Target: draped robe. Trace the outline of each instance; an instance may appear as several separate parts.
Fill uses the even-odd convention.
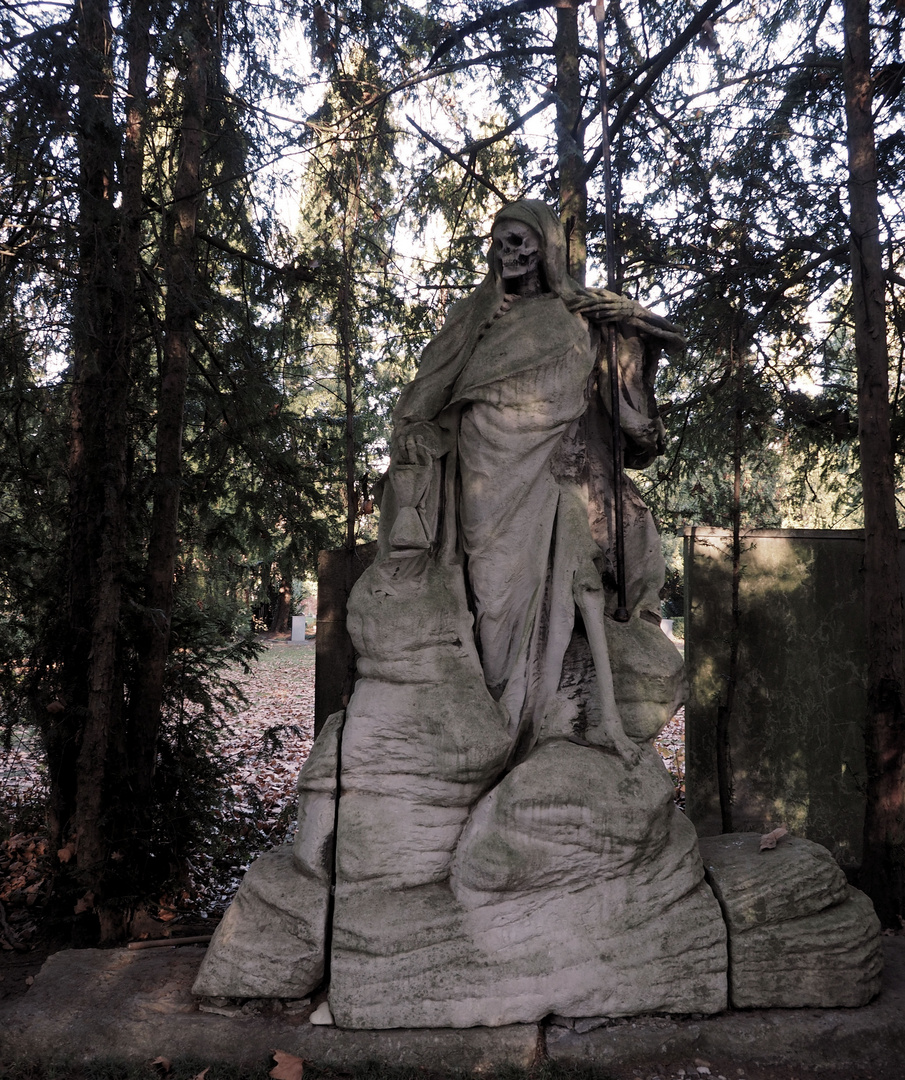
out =
[[[404,391],[395,413],[394,452],[386,496],[381,503],[381,556],[393,554],[393,531],[400,505],[392,479],[412,467],[398,462],[399,438],[416,431],[433,450],[433,477],[417,508],[433,556],[461,564],[475,620],[475,634],[488,690],[507,709],[513,734],[535,736],[547,711],[554,707],[563,661],[575,625],[575,587],[596,591],[605,606],[602,573],[611,562],[612,476],[600,429],[607,426],[596,388],[600,329],[569,308],[590,295],[565,274],[563,233],[559,221],[544,204],[525,199],[504,209],[496,220],[508,217],[528,223],[541,238],[543,274],[548,291],[537,297],[516,297],[506,308],[500,268],[491,250],[491,271],[481,285],[452,311],[442,331],[426,350],[417,377]],[[622,425],[629,457],[638,466],[661,450],[662,429],[653,400],[651,381],[660,348],[682,340],[670,324],[635,304],[634,316],[621,326],[619,357],[622,392]],[[633,487],[629,484],[627,521],[638,542],[626,545],[650,565],[635,568],[629,603],[635,612],[656,606],[663,563],[652,519]]]

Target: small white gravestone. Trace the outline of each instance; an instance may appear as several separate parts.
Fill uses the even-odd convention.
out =
[[[306,624],[307,620],[305,615],[292,616],[291,642],[305,642]]]

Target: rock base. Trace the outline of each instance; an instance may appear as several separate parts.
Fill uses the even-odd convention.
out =
[[[868,897],[847,885],[844,875],[826,849],[802,838],[784,837],[774,850],[760,851],[758,834],[740,833],[705,838],[699,841],[707,878],[722,908],[729,931],[729,996],[735,1008],[858,1007],[866,1004],[879,992],[882,967],[880,926]]]
[[[651,1012],[716,1014],[727,1006],[725,928],[717,905],[704,880],[693,827],[672,805],[672,784],[656,753],[648,749],[637,766],[629,768],[615,755],[565,742],[549,742],[513,770],[477,807],[460,841],[450,881],[408,889],[392,888],[378,881],[342,885],[337,894],[329,1001],[338,1025],[348,1028],[496,1026],[538,1020],[552,1013],[574,1016],[628,1016]]]

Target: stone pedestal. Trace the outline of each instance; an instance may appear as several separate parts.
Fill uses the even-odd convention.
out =
[[[850,889],[827,851],[813,843],[786,837],[775,851],[759,852],[757,834],[708,838],[701,857],[694,828],[674,806],[672,781],[649,742],[669,718],[682,686],[681,658],[659,629],[636,618],[609,633],[616,697],[630,736],[642,745],[636,763],[616,754],[588,702],[589,668],[580,636],[571,645],[560,696],[571,705],[544,719],[537,743],[515,760],[508,716],[486,689],[459,571],[433,561],[386,560],[365,571],[350,601],[348,626],[359,657],[359,679],[347,710],[330,717],[300,775],[299,827],[293,846],[264,856],[253,866],[213,940],[194,992],[217,997],[302,997],[321,982],[330,947],[330,1009],[340,1027],[363,1029],[492,1026],[535,1021],[551,1013],[572,1017],[627,1016],[645,1013],[714,1014],[727,1007],[856,1005],[868,1001],[879,985],[879,927],[866,898]],[[329,933],[329,893],[335,874],[335,904]],[[579,735],[568,717],[583,717]]]

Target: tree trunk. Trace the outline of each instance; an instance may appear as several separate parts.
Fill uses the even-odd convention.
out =
[[[183,104],[178,163],[172,202],[166,212],[165,231],[166,293],[163,346],[159,377],[153,509],[146,568],[143,631],[130,717],[130,769],[139,845],[147,841],[165,680],[169,651],[178,537],[184,410],[192,338],[198,306],[196,296],[196,226],[202,194],[201,169],[212,37],[211,13],[206,0],[193,0],[189,8],[192,32],[183,89]]]
[[[70,639],[65,648],[62,673],[66,711],[50,733],[48,748],[52,774],[51,831],[54,844],[77,839],[76,873],[86,915],[103,898],[109,853],[109,801],[119,775],[123,700],[123,673],[119,631],[126,536],[125,480],[128,439],[129,352],[115,334],[114,312],[121,308],[116,271],[117,212],[114,206],[114,165],[120,144],[112,109],[111,22],[107,0],[88,0],[78,7],[77,50],[79,157],[79,270],[74,308],[72,388],[70,398],[70,525],[68,618]],[[102,926],[102,939],[111,934]]]
[[[281,575],[278,589],[272,607],[272,615],[269,627],[270,632],[277,633],[286,633],[290,628],[290,622],[293,592],[291,579]]]
[[[557,135],[560,215],[567,236],[568,273],[584,286],[586,270],[587,196],[586,167],[584,159],[582,107],[579,60],[578,10],[580,0],[564,0],[556,7],[557,29],[555,44],[556,67]]]
[[[876,146],[872,114],[869,0],[845,0],[845,50],[843,66],[846,100],[851,240],[852,294],[857,361],[860,456],[865,522],[864,581],[868,660],[868,712],[865,731],[867,778],[866,805],[860,885],[872,899],[882,922],[896,926],[896,917],[905,914],[905,735],[903,638],[903,604],[890,425],[885,290],[879,234]]]

